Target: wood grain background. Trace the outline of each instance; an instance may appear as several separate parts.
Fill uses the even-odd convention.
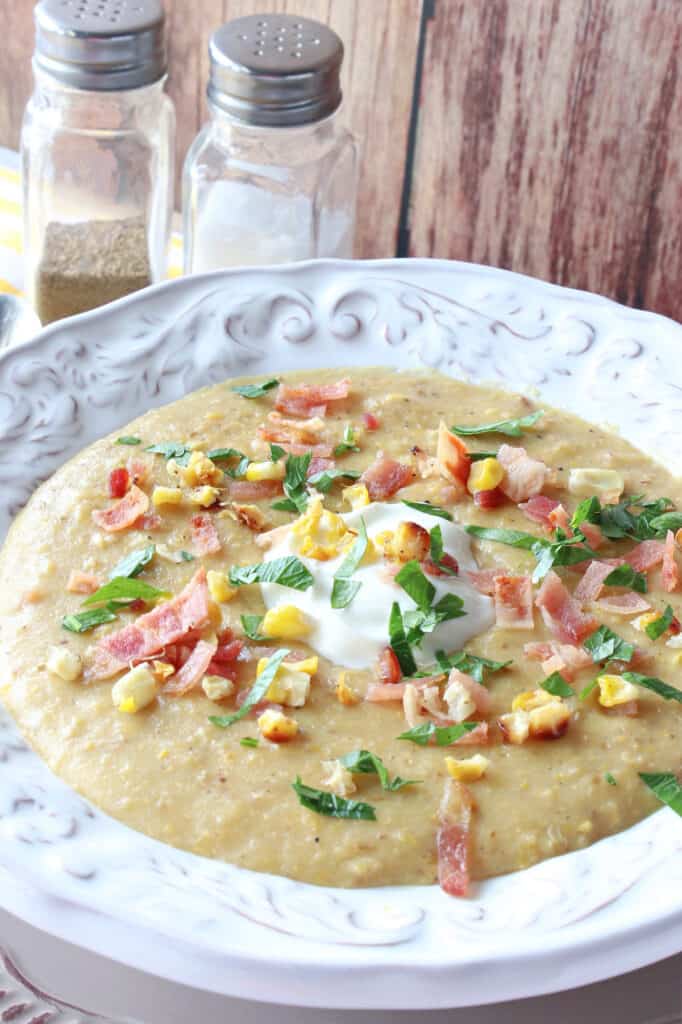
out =
[[[682,0],[165,0],[170,22],[171,68],[170,90],[178,111],[178,166],[205,113],[203,96],[207,74],[207,40],[212,28],[231,17],[267,10],[288,11],[329,22],[347,45],[344,84],[347,121],[363,143],[357,256],[374,257],[402,254],[459,258],[501,266],[602,293],[682,320]],[[6,26],[0,70],[0,144],[16,147],[22,110],[31,89],[32,0],[0,0],[0,24]],[[417,59],[423,39],[423,64]],[[416,116],[410,132],[413,101]]]

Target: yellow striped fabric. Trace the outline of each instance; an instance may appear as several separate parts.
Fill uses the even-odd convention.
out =
[[[21,198],[21,181],[17,154],[0,146],[0,292],[21,295],[23,290],[23,267],[22,263],[23,241]],[[171,239],[169,255],[169,277],[179,277],[182,272],[182,239],[180,233],[174,232]]]

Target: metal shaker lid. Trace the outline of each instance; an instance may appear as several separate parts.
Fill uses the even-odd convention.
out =
[[[35,7],[36,37],[35,65],[65,84],[77,89],[108,91],[131,89],[150,84],[163,76],[167,67],[164,30],[164,13],[161,0],[41,0]]]
[[[243,17],[225,24],[212,35],[209,45],[210,75],[207,93],[210,103],[245,123],[262,126],[285,127],[315,122],[332,114],[341,103],[340,70],[344,53],[342,41],[332,29],[313,20],[292,15],[263,14]]]

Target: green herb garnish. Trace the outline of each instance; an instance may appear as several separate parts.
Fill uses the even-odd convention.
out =
[[[240,479],[245,475],[251,460],[241,451],[231,447],[213,449],[206,453],[208,458],[215,462],[219,462],[235,458],[239,461],[233,466],[224,468],[224,472],[233,479]]]
[[[408,740],[422,746],[426,746],[433,737],[437,746],[446,746],[454,743],[463,736],[477,728],[480,723],[476,722],[465,722],[450,726],[436,726],[434,722],[428,721],[398,735],[397,740]]]
[[[470,654],[464,651],[458,651],[447,655],[442,651],[436,651],[437,666],[444,672],[449,672],[451,668],[456,668],[460,671],[471,676],[479,683],[484,682],[484,670],[495,672],[500,671],[512,664],[512,660],[501,662]]]
[[[257,748],[259,745],[259,739],[252,737],[244,737],[239,740],[240,746],[248,748]]]
[[[572,526],[579,526],[581,522],[587,521],[598,525],[606,537],[612,540],[622,539],[627,537],[634,540],[659,539],[664,538],[669,529],[676,530],[682,526],[682,513],[675,511],[672,501],[665,497],[649,500],[642,494],[626,496],[614,505],[602,505],[598,497],[594,496],[583,500],[576,509],[571,521]]]
[[[280,510],[303,514],[307,508],[308,497],[306,488],[307,474],[312,456],[310,452],[303,455],[289,455],[286,462],[286,471],[283,486],[286,498],[280,501],[273,503],[272,508]]]
[[[290,653],[288,649],[280,649],[269,658],[263,670],[258,676],[242,705],[232,714],[221,716],[209,716],[209,722],[221,728],[226,728],[246,716],[252,707],[264,698],[277,672],[285,657]]]
[[[195,560],[195,556],[189,552],[185,550],[180,550],[179,555],[182,561],[190,562]]]
[[[231,390],[243,397],[250,399],[258,398],[263,396],[269,391],[279,385],[279,379],[272,379],[260,384],[252,384],[233,386]]]
[[[125,435],[118,438],[115,443],[119,445],[130,446],[136,446],[141,444],[142,442],[140,438],[130,435]]]
[[[421,569],[419,563],[415,560],[411,560],[404,565],[396,575],[395,580],[412,599],[420,610],[426,611],[430,609],[436,593],[435,587],[427,578]]]
[[[566,698],[574,696],[574,690],[568,684],[559,672],[554,672],[540,683],[540,687],[549,693],[553,695]]]
[[[71,632],[80,633],[88,631],[102,624],[115,620],[117,616],[115,612],[106,607],[102,607],[68,615],[63,618],[61,623],[63,628]]]
[[[417,511],[447,520],[452,522],[453,516],[448,511],[440,507],[427,502],[412,501],[408,500],[402,500],[403,504]]]
[[[605,772],[604,777],[605,781],[611,786],[616,786],[617,784],[616,780],[611,772]]]
[[[524,430],[534,426],[545,413],[542,409],[522,417],[499,421],[487,425],[471,426],[452,426],[451,431],[455,434],[461,436],[470,436],[480,434],[499,433],[509,437],[521,437]]]
[[[343,440],[342,442],[335,446],[333,453],[335,457],[338,457],[351,452],[358,452],[361,450],[355,441],[355,432],[352,426],[347,425],[344,431]]]
[[[633,644],[625,640],[606,626],[602,625],[583,641],[583,646],[590,654],[594,662],[599,663],[614,660],[629,662],[633,656],[635,648]]]
[[[663,681],[655,677],[649,677],[635,672],[627,671],[622,673],[622,678],[634,684],[654,692],[666,700],[671,700],[682,703],[682,691]]]
[[[253,641],[262,641],[270,639],[260,633],[260,627],[263,621],[264,616],[252,614],[244,614],[240,617],[243,630],[246,636]]]
[[[467,614],[463,609],[463,601],[459,596],[452,594],[446,594],[430,608],[425,610],[420,609],[405,611],[403,615],[403,621],[407,631],[407,642],[412,646],[420,646],[426,634],[432,633],[439,624]]]
[[[328,493],[335,481],[344,478],[353,480],[358,479],[361,475],[359,471],[331,468],[319,472],[310,477],[308,482],[317,489],[320,493]]]
[[[302,806],[319,814],[332,817],[355,820],[376,820],[376,815],[374,807],[366,803],[340,797],[333,793],[313,788],[304,784],[298,775],[292,786]]]
[[[678,815],[682,816],[682,787],[673,773],[639,773],[640,778],[653,793],[661,803],[665,804],[672,808]]]
[[[144,449],[147,452],[161,455],[167,460],[173,459],[178,465],[187,466],[193,450],[183,443],[175,442],[167,442],[149,446]]]
[[[286,454],[286,450],[282,447],[274,443],[270,443],[270,450],[271,460],[276,463]]]
[[[160,590],[138,579],[123,577],[115,577],[98,589],[83,602],[83,607],[103,604],[107,602],[131,601],[140,599],[149,602],[155,601],[162,598],[168,598],[172,596],[166,591]]]
[[[437,525],[431,529],[429,533],[430,541],[430,558],[434,565],[440,569],[443,574],[454,576],[458,575],[458,570],[443,562],[444,554],[444,549],[441,526]]]
[[[648,637],[653,641],[657,640],[670,626],[674,617],[673,608],[668,604],[663,613],[656,619],[645,626],[645,631]]]
[[[569,537],[561,530],[556,531],[556,540],[552,542],[522,531],[501,528],[466,525],[465,531],[482,540],[488,540],[529,551],[536,557],[537,563],[532,579],[537,582],[545,576],[549,570],[555,566],[572,565],[596,557],[596,553],[587,544],[583,535],[578,531],[573,537]]]
[[[304,591],[310,588],[314,581],[312,575],[305,565],[297,556],[289,555],[266,562],[243,566],[232,566],[229,571],[229,583],[238,586],[256,583],[277,583],[282,586],[297,590]]]
[[[639,593],[647,593],[647,579],[645,575],[633,569],[628,563],[618,566],[604,578],[604,584],[610,586],[620,586],[627,587]]]
[[[334,575],[331,597],[331,608],[336,609],[342,609],[348,606],[356,596],[362,585],[360,581],[355,581],[351,578],[357,570],[366,552],[368,541],[364,519],[360,517],[357,537],[352,546]]]
[[[132,578],[139,575],[145,566],[149,564],[155,553],[155,545],[152,544],[138,551],[132,552],[119,561],[109,573],[109,580],[120,577]]]
[[[392,606],[389,621],[389,642],[392,649],[397,658],[404,676],[412,676],[417,670],[417,666],[413,656],[406,636],[401,609],[397,601]]]
[[[377,774],[383,790],[390,791],[396,791],[405,786],[417,783],[420,780],[405,780],[398,776],[391,780],[388,771],[380,757],[366,750],[356,750],[338,759],[347,770],[353,773]]]
[[[480,461],[489,458],[497,458],[498,452],[490,451],[482,451],[474,452],[470,451],[468,454],[472,462]]]

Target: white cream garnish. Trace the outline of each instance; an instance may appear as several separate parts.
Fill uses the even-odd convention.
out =
[[[262,597],[268,608],[284,603],[298,606],[315,625],[306,641],[320,654],[337,665],[354,669],[371,668],[389,641],[388,624],[392,604],[397,601],[403,612],[415,609],[415,604],[405,591],[391,579],[383,557],[362,565],[352,577],[363,584],[351,604],[339,611],[330,607],[333,578],[346,553],[326,562],[299,555],[296,539],[291,530],[287,530],[278,542],[267,551],[266,561],[295,553],[310,570],[315,583],[306,591],[298,591],[275,584],[261,584]],[[436,591],[435,602],[448,593],[462,597],[466,614],[440,624],[433,633],[425,635],[421,648],[414,647],[413,652],[419,666],[433,664],[436,650],[454,651],[460,649],[473,637],[486,631],[493,625],[495,618],[492,600],[477,591],[467,579],[466,571],[479,569],[472,555],[469,537],[461,526],[415,510],[400,503],[375,503],[341,516],[349,528],[357,532],[362,516],[370,538],[389,530],[395,530],[401,522],[412,521],[429,530],[440,524],[445,551],[456,558],[460,569],[459,576],[428,576]]]

